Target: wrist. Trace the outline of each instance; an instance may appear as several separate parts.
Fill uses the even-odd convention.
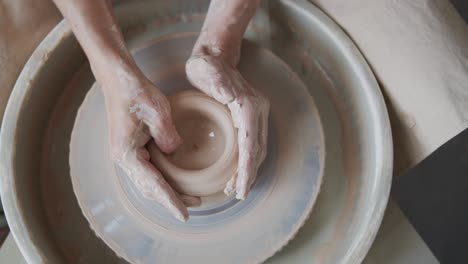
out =
[[[141,90],[141,87],[145,87],[147,82],[149,82],[141,71],[133,61],[124,60],[120,58],[112,58],[108,57],[98,63],[91,63],[92,70],[105,96],[113,94],[118,94],[123,96],[137,93],[137,90]]]
[[[231,35],[222,33],[213,32],[209,32],[205,29],[200,35],[192,51],[192,55],[208,55],[219,58],[223,60],[232,67],[236,67],[239,61],[240,57],[240,50],[241,46],[242,36],[237,37],[232,34]]]

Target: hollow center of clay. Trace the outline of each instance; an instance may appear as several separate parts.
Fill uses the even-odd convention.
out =
[[[186,111],[181,113],[174,113],[174,120],[176,128],[183,140],[183,144],[171,155],[168,155],[168,159],[175,165],[180,168],[188,170],[200,170],[209,167],[218,160],[224,151],[226,139],[224,134],[220,126],[211,116],[204,113],[190,111]]]
[[[153,163],[162,173],[171,186],[180,193],[193,196],[206,197],[221,192],[236,172],[237,166],[237,134],[229,110],[217,101],[200,92],[192,90],[188,90],[172,94],[169,98],[173,120],[177,130],[183,140],[183,144],[177,148],[173,154],[163,154],[154,143],[149,145],[150,156]]]

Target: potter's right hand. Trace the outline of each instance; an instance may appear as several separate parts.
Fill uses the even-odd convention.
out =
[[[132,74],[122,73],[126,77],[116,76],[110,80],[104,80],[101,84],[105,97],[109,127],[112,158],[126,173],[145,198],[156,201],[162,205],[181,221],[187,221],[188,213],[186,207],[179,196],[166,181],[157,168],[149,161],[150,157],[146,144],[152,139],[163,153],[169,153],[173,151],[181,144],[181,140],[172,122],[170,105],[165,96],[145,77],[135,78]]]
[[[267,147],[267,135],[269,108],[269,102],[259,91],[255,90],[236,68],[240,58],[240,50],[243,35],[250,20],[254,14],[260,0],[233,0],[229,1],[219,0],[212,0],[202,30],[192,51],[192,55],[186,64],[186,73],[189,80],[193,85],[226,106],[230,109],[234,124],[238,129],[239,159],[237,173],[227,184],[225,190],[226,194],[236,193],[236,199],[246,199],[252,185],[255,181],[258,169],[266,157]]]

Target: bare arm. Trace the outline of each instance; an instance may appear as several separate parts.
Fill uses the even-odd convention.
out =
[[[136,65],[124,43],[123,37],[112,13],[112,5],[110,0],[54,0],[57,6],[70,25],[74,33],[87,56],[90,63],[93,68],[93,72],[99,83],[107,82],[114,77],[120,74],[119,68],[124,68],[127,72],[131,72],[135,78],[139,78],[143,77],[141,72]]]

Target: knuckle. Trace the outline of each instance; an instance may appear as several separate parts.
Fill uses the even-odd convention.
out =
[[[185,66],[186,72],[189,76],[190,77],[197,77],[197,74],[201,68],[206,67],[206,65],[210,60],[210,56],[206,55],[192,55],[186,62]]]

